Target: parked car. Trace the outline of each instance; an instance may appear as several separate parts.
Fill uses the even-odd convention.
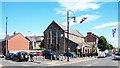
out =
[[[44,54],[41,52],[36,52],[37,54],[37,56],[42,56]]]
[[[3,52],[2,54],[0,51],[0,58],[4,58]]]
[[[24,51],[19,51],[21,52],[17,52],[14,57],[13,60],[14,61],[28,61],[29,57],[29,54],[28,53]]]
[[[73,58],[77,57],[75,53],[71,52],[66,52],[66,54],[65,52],[63,56],[69,57],[73,57]]]
[[[14,58],[15,54],[13,53],[8,53],[5,58],[7,59],[5,60],[12,60]]]
[[[106,57],[106,55],[104,51],[99,51],[98,54],[98,58],[102,58]]]
[[[113,56],[113,59],[120,60],[120,52],[116,52]]]
[[[37,56],[37,52],[31,52],[30,53],[34,55],[32,56]]]
[[[55,59],[59,60],[59,55],[54,51],[44,50],[43,52],[43,56],[45,56],[45,59],[51,59],[51,57],[54,61]]]

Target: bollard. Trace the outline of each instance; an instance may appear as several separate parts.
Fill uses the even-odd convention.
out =
[[[63,55],[60,56],[62,56],[61,61],[63,61]]]
[[[57,60],[57,56],[56,54],[55,60]]]
[[[50,55],[51,59],[52,62],[52,55]]]
[[[45,60],[45,56],[43,54],[43,62]]]
[[[64,56],[64,60],[66,60],[66,56]]]

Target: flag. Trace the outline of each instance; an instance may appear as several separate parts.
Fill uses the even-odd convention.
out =
[[[84,22],[87,18],[88,17],[83,17],[81,21],[80,22],[80,23]]]
[[[113,28],[112,30],[113,34],[112,32],[114,38],[116,32],[116,28]]]

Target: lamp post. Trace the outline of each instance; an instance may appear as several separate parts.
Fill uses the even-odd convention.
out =
[[[7,23],[8,17],[6,17],[6,56],[8,52],[8,47],[7,36]]]
[[[71,12],[73,11],[69,10],[67,12],[67,53],[69,53],[69,48],[68,50],[69,46],[69,19],[74,19],[73,23],[74,22],[77,22],[75,21],[76,17],[74,16],[69,17],[71,16],[69,16],[69,12]],[[67,56],[67,62],[69,62],[69,56]]]

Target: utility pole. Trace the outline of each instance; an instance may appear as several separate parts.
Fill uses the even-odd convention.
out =
[[[69,16],[69,12],[73,12],[70,10],[68,10],[67,13],[67,52],[68,54],[70,50],[69,45],[69,19],[74,19],[73,22],[76,22],[76,17],[74,16]],[[69,62],[69,56],[67,56],[67,62]]]
[[[8,52],[8,45],[7,34],[7,27],[8,17],[6,17],[6,56]]]

